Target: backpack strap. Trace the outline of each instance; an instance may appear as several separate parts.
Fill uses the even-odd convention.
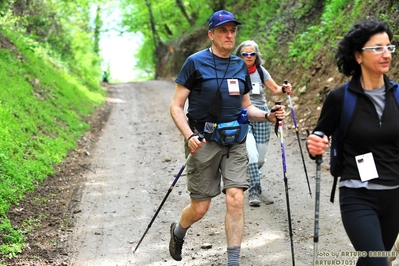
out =
[[[261,79],[262,83],[263,85],[264,83],[264,74],[262,69],[260,65],[257,65],[256,67],[259,75]]]
[[[334,131],[334,140],[340,142],[336,145],[340,145],[340,143],[346,134],[351,119],[354,111],[357,99],[356,94],[349,90],[349,82],[344,83],[344,99],[342,108],[340,116],[339,127],[335,133]],[[334,202],[335,193],[338,180],[338,176],[334,176],[334,179],[330,197],[330,202]],[[331,151],[334,153],[330,156],[336,156],[338,152],[342,153],[342,147],[341,146],[339,150],[335,149]],[[398,95],[399,97],[399,92]]]
[[[340,116],[340,129],[343,133],[349,126],[349,125],[353,112],[355,108],[357,98],[356,94],[348,89],[349,85],[349,82],[347,82],[344,87],[345,89],[344,100],[343,105]]]
[[[394,86],[396,86],[396,88],[394,88],[394,93],[396,101],[396,102],[399,108],[399,84],[393,81],[390,81],[390,83]]]

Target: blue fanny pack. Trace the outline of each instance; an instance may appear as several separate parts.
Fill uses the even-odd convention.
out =
[[[211,138],[211,140],[216,142],[223,146],[226,146],[231,145],[235,143],[244,143],[248,132],[249,126],[246,122],[246,124],[241,124],[237,122],[239,121],[231,121],[233,122],[218,123],[214,129]]]

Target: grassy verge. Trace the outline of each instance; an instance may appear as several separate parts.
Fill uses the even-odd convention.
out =
[[[14,228],[7,217],[7,212],[12,205],[16,205],[23,198],[25,192],[34,190],[44,179],[54,173],[54,166],[63,161],[69,150],[75,148],[77,139],[89,129],[89,125],[82,121],[94,111],[96,107],[102,105],[105,96],[105,92],[95,79],[82,81],[68,73],[61,64],[48,57],[43,49],[31,41],[9,32],[0,31],[0,196],[0,252],[6,256],[13,256],[21,251],[24,245],[23,231],[19,228]]]

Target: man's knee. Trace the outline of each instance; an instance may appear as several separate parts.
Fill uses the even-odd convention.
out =
[[[197,218],[200,219],[206,214],[209,209],[210,204],[210,200],[208,201],[195,201],[193,200],[191,204],[191,206],[192,210]]]
[[[227,189],[226,190],[226,203],[227,207],[234,208],[243,208],[244,204],[244,189],[240,188],[229,188]]]

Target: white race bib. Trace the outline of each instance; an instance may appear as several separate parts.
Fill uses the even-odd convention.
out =
[[[252,94],[260,94],[260,84],[258,83],[252,83]]]
[[[374,160],[373,156],[371,152],[365,154],[356,156],[355,158],[360,177],[363,183],[364,182],[372,179],[379,178],[378,174]]]
[[[238,79],[227,79],[229,95],[238,95],[240,94],[239,85]]]

